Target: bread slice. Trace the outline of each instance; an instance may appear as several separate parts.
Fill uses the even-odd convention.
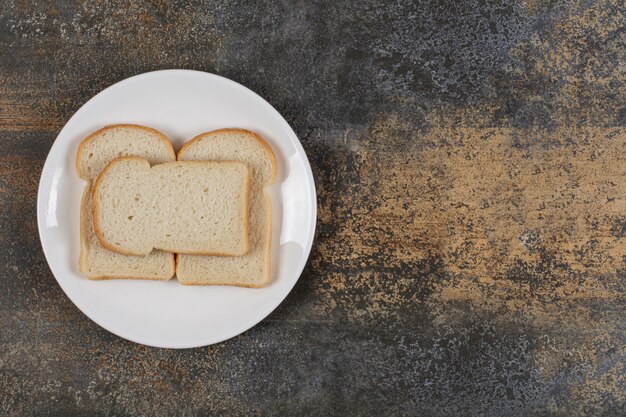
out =
[[[86,181],[80,208],[80,248],[79,271],[92,280],[126,278],[137,279],[170,280],[174,274],[174,254],[161,251],[154,251],[145,256],[130,256],[122,255],[104,248],[97,237],[93,227],[91,199],[94,180],[108,163],[117,157],[132,155],[144,158],[153,164],[175,161],[175,155],[172,144],[166,136],[157,130],[137,125],[124,124],[107,126],[91,134],[80,143],[77,153],[76,166],[79,177]]]
[[[248,250],[248,232],[247,228],[249,176],[247,165],[237,162],[216,162],[202,161],[166,163],[152,166],[145,159],[134,157],[123,157],[114,160],[104,169],[96,181],[93,193],[93,215],[95,231],[104,247],[120,253],[136,255],[148,255],[154,248],[179,253],[231,256],[244,255]]]
[[[225,161],[237,161],[247,164],[251,177],[249,203],[249,232],[250,248],[247,254],[239,257],[220,257],[177,254],[176,276],[183,285],[230,285],[248,287],[261,287],[267,285],[270,281],[271,219],[271,205],[267,188],[274,182],[276,175],[276,160],[271,147],[258,134],[240,129],[223,129],[199,135],[184,145],[178,154],[178,161],[204,160]]]

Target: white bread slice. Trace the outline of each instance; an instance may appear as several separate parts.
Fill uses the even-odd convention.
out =
[[[244,255],[248,250],[248,232],[247,228],[249,177],[247,165],[237,162],[212,162],[208,161],[172,162],[151,166],[145,159],[134,157],[122,157],[114,160],[103,170],[96,181],[93,193],[93,215],[95,232],[105,248],[124,254],[141,255],[149,254],[153,248],[179,253],[231,256]]]
[[[169,280],[174,274],[174,254],[156,250],[145,256],[126,256],[111,251],[103,247],[96,235],[93,226],[91,199],[94,180],[108,163],[116,157],[132,155],[145,158],[152,164],[162,163],[176,160],[172,144],[166,136],[159,131],[143,126],[125,124],[107,126],[91,134],[80,143],[77,153],[76,167],[79,177],[87,182],[83,192],[80,211],[80,251],[79,268],[82,274],[93,280],[125,278],[136,279]]]
[[[239,257],[220,257],[177,254],[176,276],[183,285],[230,285],[248,287],[262,287],[270,283],[271,217],[271,205],[267,189],[274,181],[276,176],[276,162],[274,154],[268,143],[255,133],[239,129],[223,129],[199,135],[184,145],[178,154],[178,161],[201,160],[228,161],[237,161],[247,164],[251,177],[249,204],[249,230],[250,248],[247,254]]]

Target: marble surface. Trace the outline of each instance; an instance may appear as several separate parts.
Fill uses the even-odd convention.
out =
[[[626,9],[620,1],[344,1],[173,1],[7,1],[0,4],[0,414],[8,416],[277,415],[573,416],[624,416],[626,404],[626,88],[624,73]],[[60,290],[43,257],[36,226],[36,195],[39,176],[49,148],[67,119],[89,98],[112,83],[136,74],[163,68],[187,68],[213,72],[235,80],[261,94],[284,115],[299,136],[312,164],[319,198],[318,229],[311,258],[295,290],[271,316],[245,334],[215,346],[180,351],[149,348],[128,342],[103,330],[80,313]]]

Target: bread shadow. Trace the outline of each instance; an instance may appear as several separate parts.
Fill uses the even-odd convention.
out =
[[[280,243],[280,239],[282,231],[283,211],[284,198],[282,190],[282,184],[288,176],[289,172],[289,166],[285,157],[279,150],[278,146],[274,145],[271,137],[265,135],[264,137],[271,146],[275,156],[277,169],[276,178],[273,184],[268,190],[271,203],[272,229],[271,234],[270,261],[270,277],[269,284],[275,282],[278,276],[279,254],[281,250]]]

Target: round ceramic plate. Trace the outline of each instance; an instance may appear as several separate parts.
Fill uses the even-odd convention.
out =
[[[183,70],[166,70],[142,74],[122,81],[102,91],[81,107],[62,129],[51,149],[43,169],[38,192],[38,227],[45,255],[53,274],[66,294],[81,311],[99,325],[116,335],[135,342],[156,347],[183,348],[210,345],[238,335],[255,325],[272,312],[285,298],[298,280],[311,250],[316,220],[316,193],[310,165],[298,138],[283,117],[267,102],[252,91],[233,81],[208,73]],[[75,173],[75,160],[78,143],[90,133],[106,125],[118,123],[132,123],[154,127],[169,136],[177,150],[188,140],[200,133],[226,127],[244,128],[258,133],[266,139],[273,149],[277,160],[277,179],[270,191],[272,204],[272,281],[269,286],[259,289],[220,286],[190,287],[180,285],[175,278],[167,282],[131,280],[91,281],[82,276],[78,269],[79,247],[79,209],[82,190],[85,184]]]

